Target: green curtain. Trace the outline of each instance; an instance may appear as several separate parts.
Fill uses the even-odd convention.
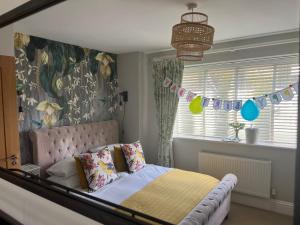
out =
[[[173,153],[172,144],[172,136],[175,119],[179,100],[176,92],[171,92],[169,88],[163,87],[163,82],[167,76],[169,78],[178,85],[181,85],[184,66],[183,62],[177,59],[168,59],[157,60],[153,61],[153,65],[154,90],[154,94],[156,105],[158,126],[159,130],[158,162],[159,165],[169,167],[173,167],[174,165]]]

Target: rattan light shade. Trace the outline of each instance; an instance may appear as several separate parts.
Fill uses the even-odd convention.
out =
[[[202,60],[203,56],[203,52],[210,49],[213,43],[214,32],[214,28],[207,24],[208,20],[208,16],[205,14],[197,12],[191,12],[181,15],[181,23],[174,25],[172,31],[172,37],[171,44],[177,51],[177,57],[186,60]]]
[[[177,58],[178,58],[185,61],[201,61],[203,58],[203,51],[187,51],[179,49],[177,51]]]

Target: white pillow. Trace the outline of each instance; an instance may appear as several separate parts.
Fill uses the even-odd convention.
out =
[[[65,177],[63,178],[69,177],[75,174],[77,174],[77,171],[75,159],[72,157],[71,157],[60,161],[53,165],[45,171],[51,176]]]
[[[106,148],[106,146],[98,146],[91,148],[87,151],[93,153],[94,153],[102,150]]]
[[[76,175],[73,175],[69,177],[65,178],[66,177],[51,176],[48,178],[46,179],[51,181],[57,183],[70,188],[76,188],[80,187],[80,179],[78,174],[74,174]]]
[[[114,147],[117,146],[119,146],[120,148],[121,144],[119,143],[115,143],[117,144],[113,144],[107,145],[107,147],[110,151],[114,151]]]
[[[107,147],[110,151],[114,151],[114,147],[116,146],[120,146],[121,144],[119,143],[115,143],[117,144],[112,144],[101,146],[97,146],[92,148],[88,150],[89,152],[94,153],[102,150],[106,148]]]

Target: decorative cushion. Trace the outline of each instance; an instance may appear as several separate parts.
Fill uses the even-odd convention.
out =
[[[98,152],[92,153],[85,153],[78,156],[81,162],[82,167],[85,173],[85,174],[90,190],[95,191],[99,189],[107,184],[112,182],[119,177],[116,174],[110,151],[107,148],[103,150]]]
[[[132,172],[136,172],[141,169],[146,165],[143,150],[140,141],[137,141],[137,142],[130,144],[125,144],[121,145],[122,150],[125,156],[129,171]]]
[[[128,172],[128,168],[125,157],[120,145],[119,146],[115,146],[114,148],[113,155],[113,159],[116,170],[118,173],[121,172]]]
[[[81,164],[81,162],[78,156],[75,156],[74,159],[75,159],[77,171],[80,182],[80,187],[83,189],[87,189],[88,187],[88,183],[86,178],[85,173]]]
[[[64,178],[69,177],[76,174],[77,173],[75,160],[74,159],[73,157],[69,157],[56,163],[49,168],[47,169],[47,173],[51,176],[66,177]]]
[[[112,144],[104,146],[97,146],[92,148],[87,151],[90,153],[94,153],[102,150],[106,148],[111,152],[111,154],[114,164],[117,173],[118,172],[128,172],[128,168],[124,154],[122,151],[120,142],[115,144]]]

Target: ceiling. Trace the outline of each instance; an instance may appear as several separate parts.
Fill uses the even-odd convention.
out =
[[[181,14],[187,11],[185,4],[189,1],[183,0],[90,0],[86,1],[78,0],[69,0],[18,22],[14,26],[16,31],[25,32],[30,34],[55,40],[115,53],[122,53],[139,51],[146,52],[166,49],[170,49],[171,30],[173,25],[179,22]],[[215,41],[220,42],[225,40],[288,30],[294,30],[299,28],[299,16],[300,0],[199,0],[198,3],[198,10],[209,15],[209,24],[215,27]]]
[[[30,0],[0,0],[0,15],[1,15],[21,5]]]

